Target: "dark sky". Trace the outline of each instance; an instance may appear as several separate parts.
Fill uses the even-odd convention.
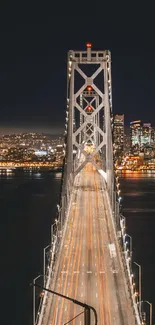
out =
[[[64,15],[62,7],[62,15],[54,15],[54,11],[44,7],[38,7],[34,2],[33,7],[1,8],[1,20],[0,37],[1,41],[0,52],[0,131],[17,128],[21,130],[35,129],[56,132],[63,129],[66,103],[66,73],[67,53],[68,49],[79,50],[85,50],[85,42],[91,41],[94,49],[109,49],[112,54],[113,111],[125,114],[126,126],[132,120],[141,118],[145,122],[151,122],[155,126],[155,50],[154,21],[151,17],[151,7],[147,13],[147,8],[137,7],[137,11],[132,8],[117,9],[117,15],[113,7],[113,13],[106,14],[105,9],[100,15],[100,9],[96,8],[93,15],[74,15],[70,14]]]

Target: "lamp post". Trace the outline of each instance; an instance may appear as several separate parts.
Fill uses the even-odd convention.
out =
[[[42,276],[43,275],[38,275],[37,277],[33,279],[33,325],[35,325],[35,319],[36,315],[34,314],[36,314],[35,309],[35,304],[36,304],[35,300],[35,296],[36,294],[35,289],[36,285],[35,284],[36,280]]]
[[[41,286],[36,284],[33,282],[34,283],[30,285],[32,285],[42,289],[43,290],[56,295],[60,297],[68,300],[73,302],[73,303],[78,305],[84,308],[84,324],[86,325],[90,325],[90,310],[92,310],[94,314],[94,324],[97,325],[98,321],[96,309],[93,307],[87,304],[70,297],[64,295],[54,291]],[[67,324],[75,318],[74,318],[67,323],[65,324]],[[80,315],[81,313],[80,314],[76,316],[76,317]]]
[[[144,300],[146,301],[141,301],[147,303],[150,307],[150,325],[152,325],[152,303],[149,303],[151,302]]]
[[[45,283],[46,271],[46,252],[47,248],[51,247],[51,244],[47,245],[43,250],[43,271],[44,281],[44,285],[45,287]]]
[[[139,270],[139,274],[138,279],[139,277],[138,281],[139,279],[139,302],[141,302],[141,297],[142,299],[141,294],[141,285],[142,281],[141,277],[142,279],[141,269],[141,265],[140,265],[136,262],[133,263],[138,266]],[[140,314],[141,316],[141,304],[139,304],[139,308]]]
[[[57,209],[58,209],[59,216],[58,219],[55,219],[56,225],[59,222],[60,223],[60,231],[62,231],[62,207],[61,208],[59,204],[57,204]],[[59,220],[58,220],[59,219]]]
[[[132,260],[132,238],[129,234],[125,233],[124,235],[124,239],[126,236],[130,238],[130,255]]]
[[[126,227],[125,222],[125,218],[121,213],[120,218],[120,224],[122,235],[123,236],[124,236]]]
[[[59,223],[58,219],[55,219],[55,221],[51,226],[51,242],[52,244],[52,240],[54,233],[54,229],[56,226],[56,231],[57,229],[57,224]]]
[[[150,325],[152,325],[152,303],[149,302],[149,301],[143,300],[145,301],[140,301],[137,303],[141,306],[142,303],[147,303],[149,305],[150,309],[150,318],[149,316],[150,321]]]

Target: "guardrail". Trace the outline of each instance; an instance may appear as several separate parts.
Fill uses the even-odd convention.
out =
[[[49,289],[52,281],[54,277],[54,272],[55,262],[57,259],[58,254],[61,248],[61,245],[63,241],[63,236],[66,224],[66,218],[68,218],[71,202],[71,197],[73,193],[72,190],[74,180],[73,179],[72,174],[68,183],[68,187],[67,196],[65,200],[63,198],[63,210],[59,205],[57,206],[59,215],[56,223],[57,227],[55,229],[55,233],[52,229],[51,234],[51,251],[50,262],[48,266],[47,266],[45,278],[47,279],[46,284],[45,284],[47,289]],[[35,324],[32,325],[39,325],[43,324],[43,318],[45,314],[46,304],[47,306],[47,301],[49,293],[45,290],[43,297],[41,298],[36,318]]]
[[[133,275],[132,271],[131,258],[130,253],[127,247],[125,239],[125,233],[126,235],[125,228],[125,217],[122,215],[120,215],[120,225],[122,238],[123,244],[124,255],[127,272],[129,280],[131,295],[132,300],[133,304],[133,308],[134,308],[135,315],[137,322],[138,325],[141,325],[141,316],[139,312],[138,305],[137,307],[136,295],[134,291],[133,280]]]
[[[51,260],[50,265],[51,266],[47,267],[46,276],[47,280],[46,283],[46,287],[49,288],[52,278],[53,274],[53,270],[55,257],[56,247],[57,241],[57,237],[53,235],[54,239],[51,255]],[[43,318],[45,311],[46,303],[48,296],[48,292],[46,291],[45,290],[44,295],[41,299],[39,306],[37,315],[35,323],[39,325],[42,323]]]
[[[124,223],[122,223],[121,214],[117,210],[116,208],[115,214],[117,215],[113,215],[112,206],[111,207],[109,196],[107,191],[106,190],[106,195],[110,213],[114,231],[116,240],[118,243],[117,226],[118,225],[116,219],[118,218],[117,214],[119,214],[120,223],[122,239],[123,241],[123,249],[124,253],[125,263],[126,270],[124,268],[124,273],[127,274],[129,280],[130,286],[129,288],[133,306],[134,310],[135,317],[137,324],[135,325],[141,325],[141,319],[137,305],[136,301],[135,300],[135,296],[133,291],[132,280],[132,274],[129,262],[127,247],[126,248],[124,233],[125,235],[125,219],[123,216],[124,220]],[[124,267],[124,262],[121,255],[121,259],[123,267]],[[120,252],[121,253],[121,249]],[[127,270],[127,272],[125,271]]]

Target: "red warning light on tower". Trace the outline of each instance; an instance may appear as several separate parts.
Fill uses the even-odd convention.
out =
[[[86,47],[89,48],[93,47],[92,46],[92,44],[90,43],[86,43]]]
[[[88,106],[86,110],[88,112],[92,112],[92,107],[90,106]]]
[[[91,86],[87,86],[87,90],[90,91],[92,91],[92,87]]]

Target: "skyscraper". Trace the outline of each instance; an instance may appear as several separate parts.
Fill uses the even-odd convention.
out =
[[[115,156],[117,157],[122,156],[124,148],[124,114],[120,115],[116,114],[114,117],[113,135],[114,144],[114,148]]]
[[[131,146],[132,150],[134,148],[140,148],[141,144],[142,127],[141,120],[138,120],[130,122],[130,134]]]
[[[142,150],[147,146],[151,145],[153,135],[152,130],[151,123],[144,123],[142,124],[141,120],[137,120],[130,123],[130,132],[131,150],[135,152],[137,152]]]
[[[151,143],[154,144],[155,144],[155,128],[153,126],[151,129]]]
[[[142,127],[142,132],[141,145],[143,146],[152,144],[151,143],[151,134],[152,130],[151,123],[144,123]]]

